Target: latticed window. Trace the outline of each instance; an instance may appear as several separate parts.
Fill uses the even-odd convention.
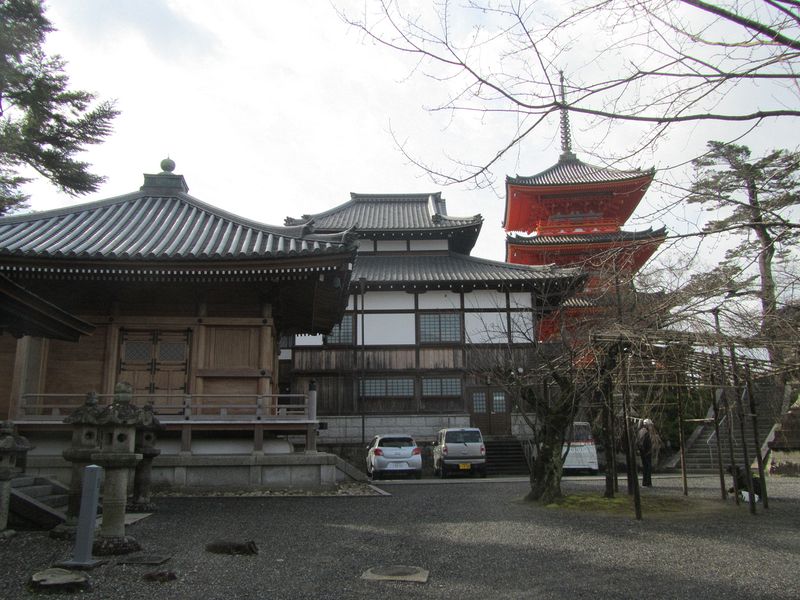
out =
[[[426,343],[445,342],[461,342],[461,330],[460,315],[457,313],[424,313],[419,315],[419,322],[420,342]]]
[[[431,397],[438,396],[461,396],[461,380],[458,378],[422,378],[422,392],[423,396]]]
[[[414,393],[414,380],[411,378],[395,378],[391,379],[377,378],[370,378],[361,381],[362,396],[367,397],[413,397]]]
[[[324,340],[325,344],[341,344],[352,345],[353,341],[353,315],[345,315],[340,323],[335,326],[329,335],[325,336]]]

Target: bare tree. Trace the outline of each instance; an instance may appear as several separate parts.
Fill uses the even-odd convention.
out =
[[[449,113],[453,118],[479,115],[482,121],[505,132],[505,142],[476,158],[468,157],[466,147],[447,164],[430,164],[404,143],[399,144],[407,156],[443,184],[469,181],[482,186],[492,182],[492,168],[499,159],[538,129],[550,114],[563,108],[595,118],[598,124],[621,121],[641,125],[633,153],[647,147],[669,128],[681,123],[719,121],[756,125],[765,119],[800,117],[800,92],[797,85],[800,50],[800,6],[795,0],[756,0],[745,3],[728,0],[712,3],[697,0],[579,0],[560,4],[535,0],[471,0],[458,4],[441,0],[426,14],[417,4],[411,9],[394,0],[375,0],[359,15],[342,12],[342,18],[373,42],[411,57],[414,72],[439,81],[446,97],[428,110]],[[558,71],[566,72],[566,97],[560,93]],[[768,84],[772,93],[762,92]]]

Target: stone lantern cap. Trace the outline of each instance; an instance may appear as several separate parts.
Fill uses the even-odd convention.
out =
[[[101,426],[127,426],[136,427],[144,425],[145,415],[144,411],[132,403],[132,387],[129,383],[121,382],[115,386],[115,394],[114,401],[110,404],[102,409],[97,417],[97,424]]]
[[[5,454],[18,454],[26,452],[34,448],[25,437],[18,434],[12,421],[2,421],[0,424],[0,453]]]
[[[64,419],[64,423],[79,425],[97,425],[99,421],[99,417],[103,409],[98,403],[97,394],[93,392],[88,393],[84,404],[76,409]]]

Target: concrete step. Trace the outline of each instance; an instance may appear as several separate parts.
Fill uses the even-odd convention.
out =
[[[14,489],[30,497],[36,498],[40,498],[51,493],[52,489],[52,485],[49,483],[38,483],[38,482],[32,485],[22,486],[14,486]]]

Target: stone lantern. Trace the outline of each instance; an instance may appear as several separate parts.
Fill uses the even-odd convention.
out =
[[[98,419],[103,409],[98,404],[97,394],[91,391],[86,397],[85,404],[75,410],[63,421],[73,426],[71,446],[62,452],[63,458],[72,464],[65,523],[51,530],[50,537],[63,538],[74,538],[80,508],[84,468],[92,463],[91,456],[99,450]]]
[[[7,525],[10,501],[11,480],[16,474],[24,469],[27,453],[32,447],[26,438],[17,434],[12,422],[3,420],[0,424],[0,531],[4,530]]]
[[[135,452],[136,428],[143,423],[143,412],[132,403],[132,387],[129,383],[121,382],[116,385],[114,401],[98,415],[99,449],[90,455],[91,461],[105,469],[105,478],[103,490],[103,515],[100,533],[94,544],[93,553],[98,556],[124,554],[137,551],[141,548],[135,539],[125,534],[125,512],[129,471],[142,459],[142,455]]]
[[[156,508],[151,499],[150,491],[152,478],[152,464],[155,457],[159,455],[161,451],[155,447],[158,432],[165,428],[155,416],[152,403],[148,403],[142,409],[142,423],[136,430],[135,452],[142,455],[142,460],[137,464],[134,476],[133,489],[133,497],[126,510],[133,512],[153,512]]]

